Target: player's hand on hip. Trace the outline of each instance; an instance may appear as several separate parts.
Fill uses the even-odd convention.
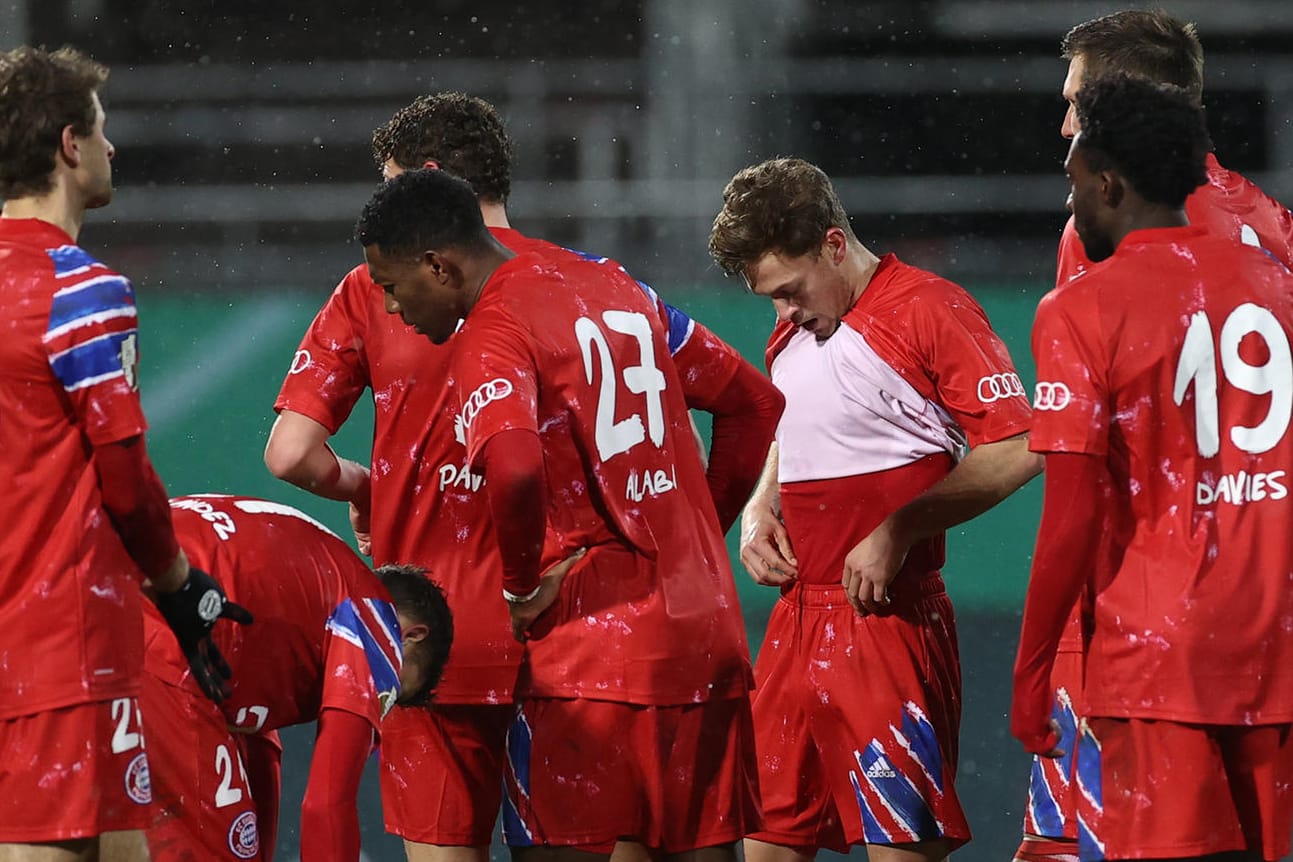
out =
[[[571,570],[586,554],[586,549],[581,548],[566,558],[550,567],[541,576],[539,586],[533,595],[524,601],[514,601],[509,599],[509,611],[513,636],[519,642],[524,643],[528,638],[528,631],[535,621],[554,604],[559,594],[561,585],[564,579]]]
[[[881,613],[888,609],[890,601],[889,588],[905,561],[909,545],[896,537],[888,521],[881,523],[875,530],[852,549],[846,557],[841,582],[850,605],[860,614]]]
[[[365,556],[371,556],[372,552],[370,517],[369,511],[361,509],[352,501],[349,505],[349,518],[356,540],[357,547],[360,553]]]
[[[780,586],[797,578],[797,563],[784,522],[767,506],[750,505],[742,512],[740,534],[740,559],[755,582],[766,586]]]
[[[227,681],[231,678],[231,670],[211,638],[210,633],[218,619],[225,618],[241,624],[251,624],[252,616],[247,610],[229,600],[219,583],[207,573],[190,566],[188,579],[174,592],[157,594],[156,605],[173,632],[197,682],[209,698],[218,703],[230,695]]]

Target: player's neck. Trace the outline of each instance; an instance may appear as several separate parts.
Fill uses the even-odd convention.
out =
[[[16,198],[4,202],[2,217],[16,219],[38,219],[55,225],[60,228],[76,241],[84,219],[84,207],[72,201],[66,191],[66,186],[58,183],[54,189],[45,195]]]
[[[513,252],[491,238],[493,247],[490,252],[470,262],[463,270],[465,295],[462,313],[465,318],[479,301],[485,285],[501,265],[516,255]]]
[[[504,203],[488,202],[481,200],[479,204],[484,223],[487,227],[511,229]]]
[[[845,279],[852,289],[849,306],[855,304],[860,297],[879,267],[880,258],[860,243],[852,242],[850,246],[848,258],[845,263]]]
[[[1141,230],[1184,227],[1189,225],[1189,221],[1183,208],[1175,208],[1153,204],[1144,203],[1130,212],[1124,222],[1124,228],[1122,236],[1118,237],[1119,243],[1129,232]]]

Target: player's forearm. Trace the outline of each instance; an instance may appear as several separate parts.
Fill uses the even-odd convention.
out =
[[[172,592],[182,586],[188,574],[187,560],[180,551],[174,532],[166,491],[147,454],[144,438],[140,436],[95,448],[94,460],[104,508],[129,554],[146,577],[162,592]]]
[[[785,404],[784,397],[771,381],[747,363],[743,363],[712,407],[713,429],[707,476],[708,483],[723,532],[730,528],[766,472],[767,455]]]
[[[995,506],[1039,473],[1043,466],[1042,456],[1029,451],[1027,435],[1021,435],[1004,440],[980,445],[972,450],[948,475],[887,518],[896,536],[908,545],[940,534],[952,527],[970,520]]]
[[[368,504],[370,475],[367,467],[337,455],[327,442],[331,434],[326,427],[304,415],[284,410],[276,421],[266,447],[264,458],[267,467],[275,476],[319,496],[346,502],[354,502],[366,511]]]
[[[334,709],[324,709],[319,716],[319,728],[301,815],[301,862],[348,862],[359,858],[361,844],[357,808],[357,799],[363,768],[373,741],[372,729],[367,720],[357,715]]]
[[[1079,599],[1088,574],[1094,569],[1099,544],[1092,532],[1092,513],[1105,503],[1101,498],[1103,463],[1093,456],[1063,454],[1047,456],[1044,504],[1025,603],[1019,647],[1014,668],[1012,708],[1012,731],[1032,752],[1043,753],[1050,748],[1046,739],[1051,702],[1050,678],[1056,652],[1071,610]]]
[[[504,578],[503,589],[514,597],[530,596],[539,586],[544,540],[546,532],[547,489],[541,443],[536,433],[525,430],[508,430],[489,439],[482,452],[484,482],[503,566]]]
[[[765,510],[779,517],[781,513],[780,488],[778,478],[778,445],[775,441],[770,444],[761,474],[745,507],[746,511]]]

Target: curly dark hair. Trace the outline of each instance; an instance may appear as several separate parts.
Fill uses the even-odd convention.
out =
[[[488,247],[491,236],[484,224],[475,193],[467,182],[442,170],[414,170],[399,175],[379,187],[362,211],[355,229],[356,237],[365,247],[377,245],[385,255],[414,255],[429,249],[459,248],[468,250]]]
[[[743,274],[766,253],[773,252],[793,257],[818,251],[830,227],[840,227],[853,239],[847,214],[826,174],[816,166],[798,158],[777,158],[740,170],[729,182],[723,192],[723,207],[714,220],[709,241],[709,250],[713,259],[726,274]]]
[[[390,594],[398,611],[414,621],[428,626],[430,633],[419,645],[414,659],[421,664],[425,675],[422,688],[414,693],[402,693],[401,702],[407,705],[426,705],[440,680],[449,657],[453,638],[453,620],[444,590],[430,576],[426,569],[412,565],[382,565],[375,572]]]
[[[1122,175],[1145,201],[1180,208],[1190,193],[1206,181],[1206,157],[1212,146],[1203,112],[1184,89],[1124,74],[1103,77],[1087,83],[1078,91],[1076,102],[1081,131],[1074,146],[1081,151],[1091,171],[1115,170]]]
[[[482,99],[455,92],[446,92],[422,96],[398,111],[386,124],[374,131],[372,138],[372,153],[378,169],[391,159],[404,170],[420,169],[430,160],[437,162],[441,168],[468,181],[481,199],[491,202],[505,204],[510,191],[513,150],[502,119],[495,107]]]
[[[1091,78],[1120,73],[1140,76],[1155,82],[1174,85],[1187,91],[1195,105],[1201,104],[1203,87],[1203,50],[1194,24],[1180,21],[1162,10],[1126,10],[1103,16],[1075,26],[1061,40],[1062,57],[1070,60],[1080,56],[1086,62],[1084,77]]]
[[[77,136],[84,137],[93,133],[96,117],[93,95],[107,81],[108,69],[67,45],[51,53],[41,48],[24,46],[0,54],[0,198],[11,199],[44,194],[52,189],[52,174],[63,130],[70,126]]]

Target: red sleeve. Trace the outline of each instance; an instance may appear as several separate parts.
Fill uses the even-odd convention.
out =
[[[504,570],[504,589],[516,596],[527,596],[538,586],[546,525],[547,495],[542,448],[538,434],[528,430],[512,429],[493,436],[487,443],[482,454],[484,483]]]
[[[758,481],[785,404],[785,398],[772,382],[743,359],[733,376],[706,409],[713,414],[712,440],[706,477],[722,529],[725,533],[736,520]]]
[[[1090,516],[1106,505],[1100,490],[1109,486],[1104,458],[1083,454],[1051,454],[1046,457],[1044,503],[1025,604],[1018,651],[1014,669],[1011,720],[1011,732],[1031,752],[1041,754],[1050,751],[1057,743],[1049,724],[1052,704],[1051,672],[1059,642],[1088,575],[1095,570],[1101,521]]]
[[[271,862],[276,843],[281,791],[281,763],[282,749],[277,732],[272,731],[267,734],[252,734],[242,737],[245,753],[244,760],[248,776],[248,782],[256,809],[258,831],[260,839],[260,859],[264,862]]]
[[[345,421],[370,381],[364,335],[371,292],[379,290],[368,278],[366,268],[361,266],[352,271],[338,285],[305,334],[293,359],[274,406],[276,413],[286,409],[307,416],[335,433]]]
[[[153,579],[163,574],[176,559],[179,552],[166,491],[148,456],[143,435],[126,440],[96,446],[94,460],[104,506],[128,553],[147,577]]]
[[[921,292],[912,307],[914,335],[934,390],[934,398],[966,433],[971,447],[1006,439],[1028,431],[1031,423],[1031,412],[1024,388],[1005,345],[993,330],[984,310],[968,293],[954,284],[940,280],[934,289]]]
[[[373,742],[373,729],[367,720],[348,712],[326,709],[320,713],[316,740],[301,815],[301,862],[316,862],[358,859],[361,847],[357,805],[357,799],[362,773]]]
[[[47,325],[42,341],[51,371],[60,382],[78,422],[91,444],[97,446],[141,435],[147,429],[138,392],[138,320],[133,287],[125,277],[97,265],[78,279],[74,276],[55,281]]]
[[[1034,392],[1034,418],[1029,442],[1031,451],[1104,454],[1107,450],[1110,415],[1110,396],[1106,373],[1108,364],[1099,330],[1100,320],[1094,310],[1098,304],[1098,295],[1089,288],[1091,275],[1084,275],[1081,280],[1049,294],[1040,303],[1032,331],[1032,345],[1038,380]]]
[[[527,331],[499,305],[480,303],[472,312],[463,328],[453,337],[463,339],[456,346],[451,373],[460,410],[455,421],[455,433],[467,450],[469,463],[474,467],[479,466],[484,447],[491,437],[504,431],[515,429],[537,432],[538,370]]]

